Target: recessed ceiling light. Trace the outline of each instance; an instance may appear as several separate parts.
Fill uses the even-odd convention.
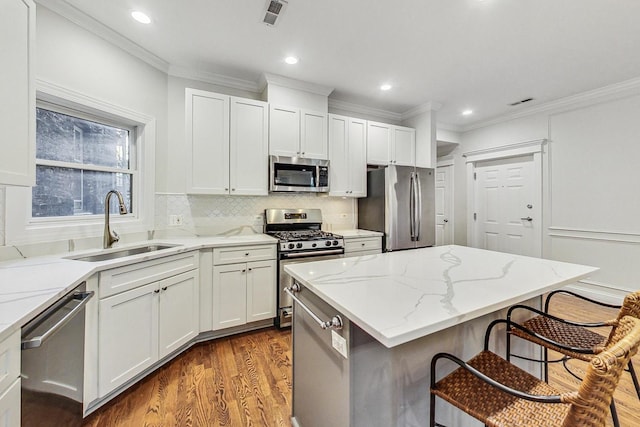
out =
[[[385,91],[387,91],[391,89],[393,87],[389,84],[384,84],[380,86],[380,90]]]
[[[465,116],[467,116],[473,114],[473,110],[467,109],[469,110],[466,110],[462,111],[462,115]]]
[[[148,24],[152,21],[151,20],[145,13],[138,11],[132,11],[131,16],[137,21],[144,24]]]
[[[299,59],[297,57],[293,56],[289,56],[285,58],[285,62],[290,65],[294,65],[298,63],[299,61]]]

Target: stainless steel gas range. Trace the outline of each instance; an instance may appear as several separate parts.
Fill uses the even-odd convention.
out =
[[[291,326],[292,301],[289,295],[284,292],[285,288],[293,284],[293,279],[284,272],[284,265],[293,263],[317,261],[329,259],[340,258],[344,256],[344,241],[342,236],[321,230],[322,220],[322,214],[320,209],[265,209],[265,233],[279,240],[278,251],[278,315],[275,322],[278,327]]]

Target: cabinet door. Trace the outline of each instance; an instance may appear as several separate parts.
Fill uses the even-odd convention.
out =
[[[247,263],[213,266],[213,330],[223,329],[234,326],[242,325],[246,323],[246,287]]]
[[[349,166],[347,170],[349,175],[349,196],[354,197],[366,197],[366,168],[367,170],[366,148],[367,122],[364,120],[350,118],[348,122],[348,158],[347,162]]]
[[[367,125],[367,163],[375,165],[386,165],[390,163],[390,150],[392,134],[391,129],[391,125],[369,121]]]
[[[187,192],[199,194],[229,194],[229,96],[187,88],[186,93],[186,110],[187,180]]]
[[[2,58],[2,77],[0,81],[0,127],[3,133],[0,143],[0,184],[31,186],[35,184],[35,62],[35,4],[30,0],[3,0],[2,5],[2,13],[0,13],[0,51]]]
[[[269,173],[269,145],[268,120],[269,114],[268,103],[239,98],[231,98],[231,140],[229,161],[230,175],[231,195],[254,196],[264,196],[268,195]]]
[[[302,110],[301,115],[301,138],[300,147],[301,151],[300,155],[303,157],[317,159],[328,159],[327,124],[327,114]]]
[[[415,129],[394,126],[393,129],[393,147],[394,151],[392,155],[394,162],[394,164],[406,166],[415,166]]]
[[[269,126],[269,153],[273,155],[296,157],[300,156],[300,109],[270,105]]]
[[[198,297],[199,293],[198,280],[198,271],[194,270],[158,282],[159,292],[159,324],[158,328],[159,344],[159,358],[166,356],[188,342],[198,334],[199,324]]]
[[[247,322],[250,322],[272,318],[276,316],[276,261],[260,261],[247,263],[247,292],[246,296],[247,302]]]
[[[18,378],[6,391],[0,393],[0,427],[17,427],[21,425],[21,382]]]
[[[349,117],[330,114],[328,120],[329,135],[330,185],[330,196],[348,196],[350,188],[350,174],[348,156],[348,135]]]
[[[99,396],[103,397],[117,387],[123,384],[155,363],[158,359],[158,288],[157,283],[152,283],[99,301],[99,357],[98,370]]]

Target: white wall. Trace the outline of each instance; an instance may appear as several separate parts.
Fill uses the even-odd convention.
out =
[[[640,153],[640,96],[630,91],[625,98],[618,94],[616,99],[597,99],[579,104],[487,126],[463,133],[461,145],[454,152],[455,163],[456,243],[466,244],[466,171],[463,153],[480,149],[497,147],[526,141],[548,139],[542,163],[548,171],[548,181],[543,186],[544,213],[543,257],[598,266],[601,270],[586,282],[609,288],[628,291],[638,289],[640,266],[635,260],[640,259],[640,199],[638,189],[640,170],[637,166]]]

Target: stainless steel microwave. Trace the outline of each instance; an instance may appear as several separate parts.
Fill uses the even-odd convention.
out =
[[[270,155],[270,192],[329,192],[329,161],[325,160],[294,157],[276,156]]]

